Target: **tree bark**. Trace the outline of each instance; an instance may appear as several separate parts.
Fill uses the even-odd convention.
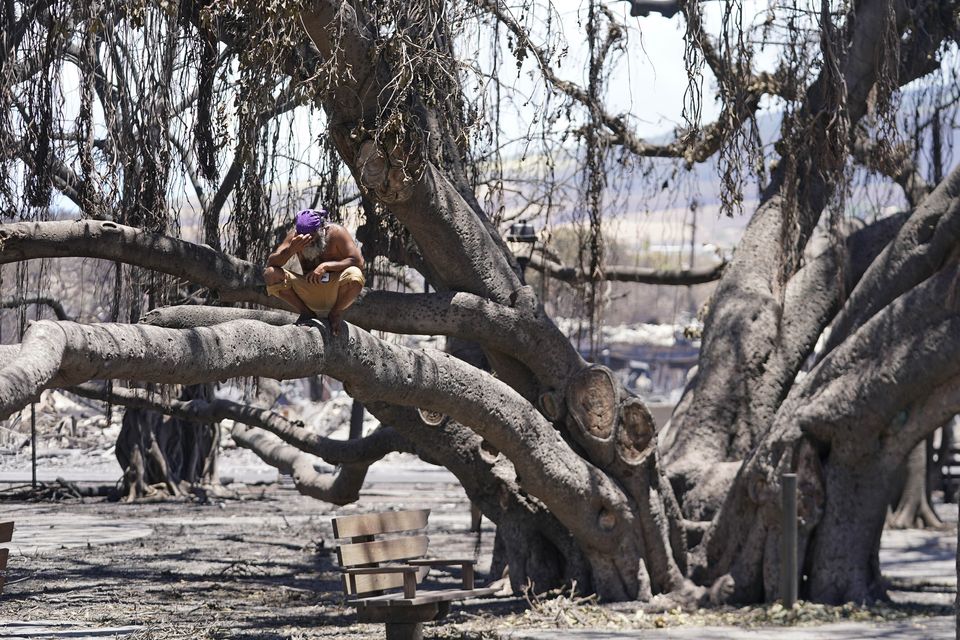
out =
[[[899,214],[881,220],[848,236],[843,253],[829,247],[805,265],[786,285],[783,303],[783,317],[768,347],[756,347],[757,366],[751,370],[738,369],[730,380],[728,357],[739,362],[751,348],[749,340],[739,345],[735,354],[726,354],[722,360],[704,345],[695,377],[677,407],[667,434],[662,443],[669,476],[678,496],[683,496],[684,515],[695,521],[709,521],[719,508],[744,457],[752,445],[752,431],[745,428],[723,441],[712,430],[717,421],[727,421],[718,406],[733,411],[731,403],[745,401],[736,389],[755,388],[740,420],[749,420],[759,426],[769,423],[825,327],[842,304],[844,292],[852,289],[877,256],[897,233],[908,216]],[[742,301],[725,306],[739,314],[738,323],[754,316],[751,305]],[[706,413],[698,423],[683,422],[690,411]],[[770,415],[763,419],[755,413],[761,405]],[[709,460],[729,460],[705,466],[701,453]],[[717,396],[696,392],[701,388],[714,390]],[[717,380],[699,381],[702,376]],[[708,372],[699,373],[704,366]]]

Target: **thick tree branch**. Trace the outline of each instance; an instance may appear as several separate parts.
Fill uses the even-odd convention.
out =
[[[296,488],[301,494],[330,503],[340,505],[350,504],[357,501],[369,464],[361,463],[342,465],[333,473],[318,473],[314,467],[315,458],[284,442],[268,432],[238,424],[234,428],[232,436],[237,444],[251,450],[266,463],[292,476]]]
[[[960,376],[956,376],[933,388],[925,398],[919,399],[910,406],[908,417],[900,427],[895,420],[887,429],[891,437],[885,440],[889,445],[885,452],[891,463],[899,464],[904,452],[904,443],[912,442],[921,443],[938,428],[944,425],[954,416],[960,413]]]
[[[59,324],[43,321],[32,323],[25,334],[18,352],[14,357],[12,353],[14,346],[4,348],[4,354],[11,357],[3,361],[4,365],[0,370],[0,398],[7,401],[9,410],[3,413],[3,418],[8,417],[12,412],[25,406],[38,396],[44,388],[55,381],[67,347],[68,337]]]
[[[525,471],[523,487],[544,502],[585,548],[599,553],[626,543],[634,525],[625,494],[603,472],[581,459],[556,433],[552,425],[536,409],[504,383],[450,355],[437,352],[415,351],[381,341],[353,326],[333,337],[312,327],[274,327],[247,320],[239,320],[208,328],[176,330],[140,325],[54,323],[48,320],[36,323],[28,330],[19,356],[0,370],[0,415],[7,416],[26,405],[45,385],[72,386],[91,379],[122,379],[185,384],[263,374],[283,379],[326,373],[342,380],[351,395],[367,404],[378,401],[420,407],[448,415],[479,433]],[[25,369],[37,369],[29,386],[18,382],[29,378]],[[59,335],[59,349],[51,351],[51,336]],[[543,459],[554,461],[549,465],[540,464]],[[602,516],[604,527],[595,526]]]
[[[873,450],[863,448],[859,444],[894,423],[898,413],[910,407],[919,398],[927,398],[935,388],[953,382],[960,373],[960,301],[954,292],[960,271],[954,266],[938,273],[893,301],[872,317],[820,362],[794,389],[778,413],[778,419],[792,419],[805,432],[824,442],[832,443],[832,455],[848,460],[876,454]],[[895,447],[903,456],[917,443],[898,440]],[[928,424],[931,431],[942,423]]]
[[[937,70],[941,64],[942,43],[947,40],[960,41],[960,14],[956,0],[949,0],[940,2],[917,3],[914,18],[915,25],[903,39],[900,46],[898,77],[898,84],[902,87]]]
[[[886,305],[932,275],[955,253],[960,233],[960,166],[957,166],[921,204],[904,224],[898,234],[872,264],[859,282],[835,320],[824,354],[828,353]]]
[[[32,259],[56,257],[91,257],[133,264],[186,279],[209,288],[227,302],[253,302],[270,307],[286,308],[280,300],[266,295],[260,269],[251,263],[234,258],[203,245],[199,245],[107,221],[103,222],[84,220],[9,224],[0,226],[0,264]]]
[[[530,258],[528,266],[532,269],[555,279],[572,284],[582,284],[592,280],[601,281],[629,282],[656,285],[672,285],[687,286],[712,282],[719,279],[726,265],[725,261],[712,267],[693,269],[681,269],[673,270],[612,265],[604,267],[602,272],[592,279],[582,271],[535,255]]]
[[[28,305],[44,305],[49,307],[54,313],[58,320],[74,320],[66,312],[60,302],[56,299],[44,296],[36,296],[32,297],[23,297],[4,300],[0,300],[0,308],[8,309],[11,308],[17,308]]]
[[[897,234],[908,217],[908,213],[902,212],[877,221],[847,236],[841,245],[828,247],[802,267],[787,284],[783,304],[783,320],[779,336],[780,346],[771,359],[766,380],[770,385],[782,385],[794,379],[819,338],[843,304],[848,293],[855,287],[874,260]]]
[[[140,323],[155,326],[176,329],[190,329],[200,327],[208,327],[236,320],[254,320],[276,326],[291,325],[298,319],[297,314],[290,312],[278,310],[271,310],[251,309],[232,307],[218,307],[199,305],[178,305],[153,309],[145,314],[140,319]]]
[[[472,294],[460,292],[445,292],[426,294],[414,294],[364,289],[357,301],[343,316],[346,320],[367,330],[380,330],[398,334],[441,335],[476,342],[485,348],[509,352],[525,363],[548,385],[559,386],[563,384],[566,371],[557,369],[553,357],[563,358],[570,342],[561,334],[544,334],[539,331],[541,317],[539,311],[526,308],[522,305],[507,307]],[[295,314],[279,311],[266,311],[189,305],[153,309],[140,320],[146,324],[171,328],[190,328],[215,325],[238,319],[254,319],[274,325],[291,324],[296,318]],[[517,297],[533,295],[522,288]]]

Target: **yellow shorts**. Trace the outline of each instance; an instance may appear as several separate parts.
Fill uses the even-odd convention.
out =
[[[329,282],[315,283],[308,282],[305,277],[283,268],[285,279],[280,283],[266,286],[268,295],[278,296],[279,291],[291,290],[319,317],[326,317],[335,304],[340,286],[345,283],[355,282],[363,286],[365,281],[362,271],[356,267],[349,267],[338,274],[331,272]]]

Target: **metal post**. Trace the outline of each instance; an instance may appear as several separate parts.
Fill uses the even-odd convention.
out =
[[[36,490],[37,484],[37,442],[36,431],[35,408],[35,404],[31,403],[31,452],[32,484],[32,488]]]
[[[797,524],[798,520],[797,509],[797,474],[782,474],[782,510],[783,514],[782,529],[781,572],[781,594],[784,607],[790,608],[797,601],[798,593],[798,555]]]
[[[361,438],[363,434],[363,427],[365,412],[365,408],[358,400],[354,399],[352,404],[348,439],[352,440]]]

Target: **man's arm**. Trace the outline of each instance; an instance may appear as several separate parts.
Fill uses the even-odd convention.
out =
[[[278,267],[283,267],[292,257],[310,243],[310,235],[298,235],[291,229],[284,239],[270,255],[267,260],[267,266]]]

